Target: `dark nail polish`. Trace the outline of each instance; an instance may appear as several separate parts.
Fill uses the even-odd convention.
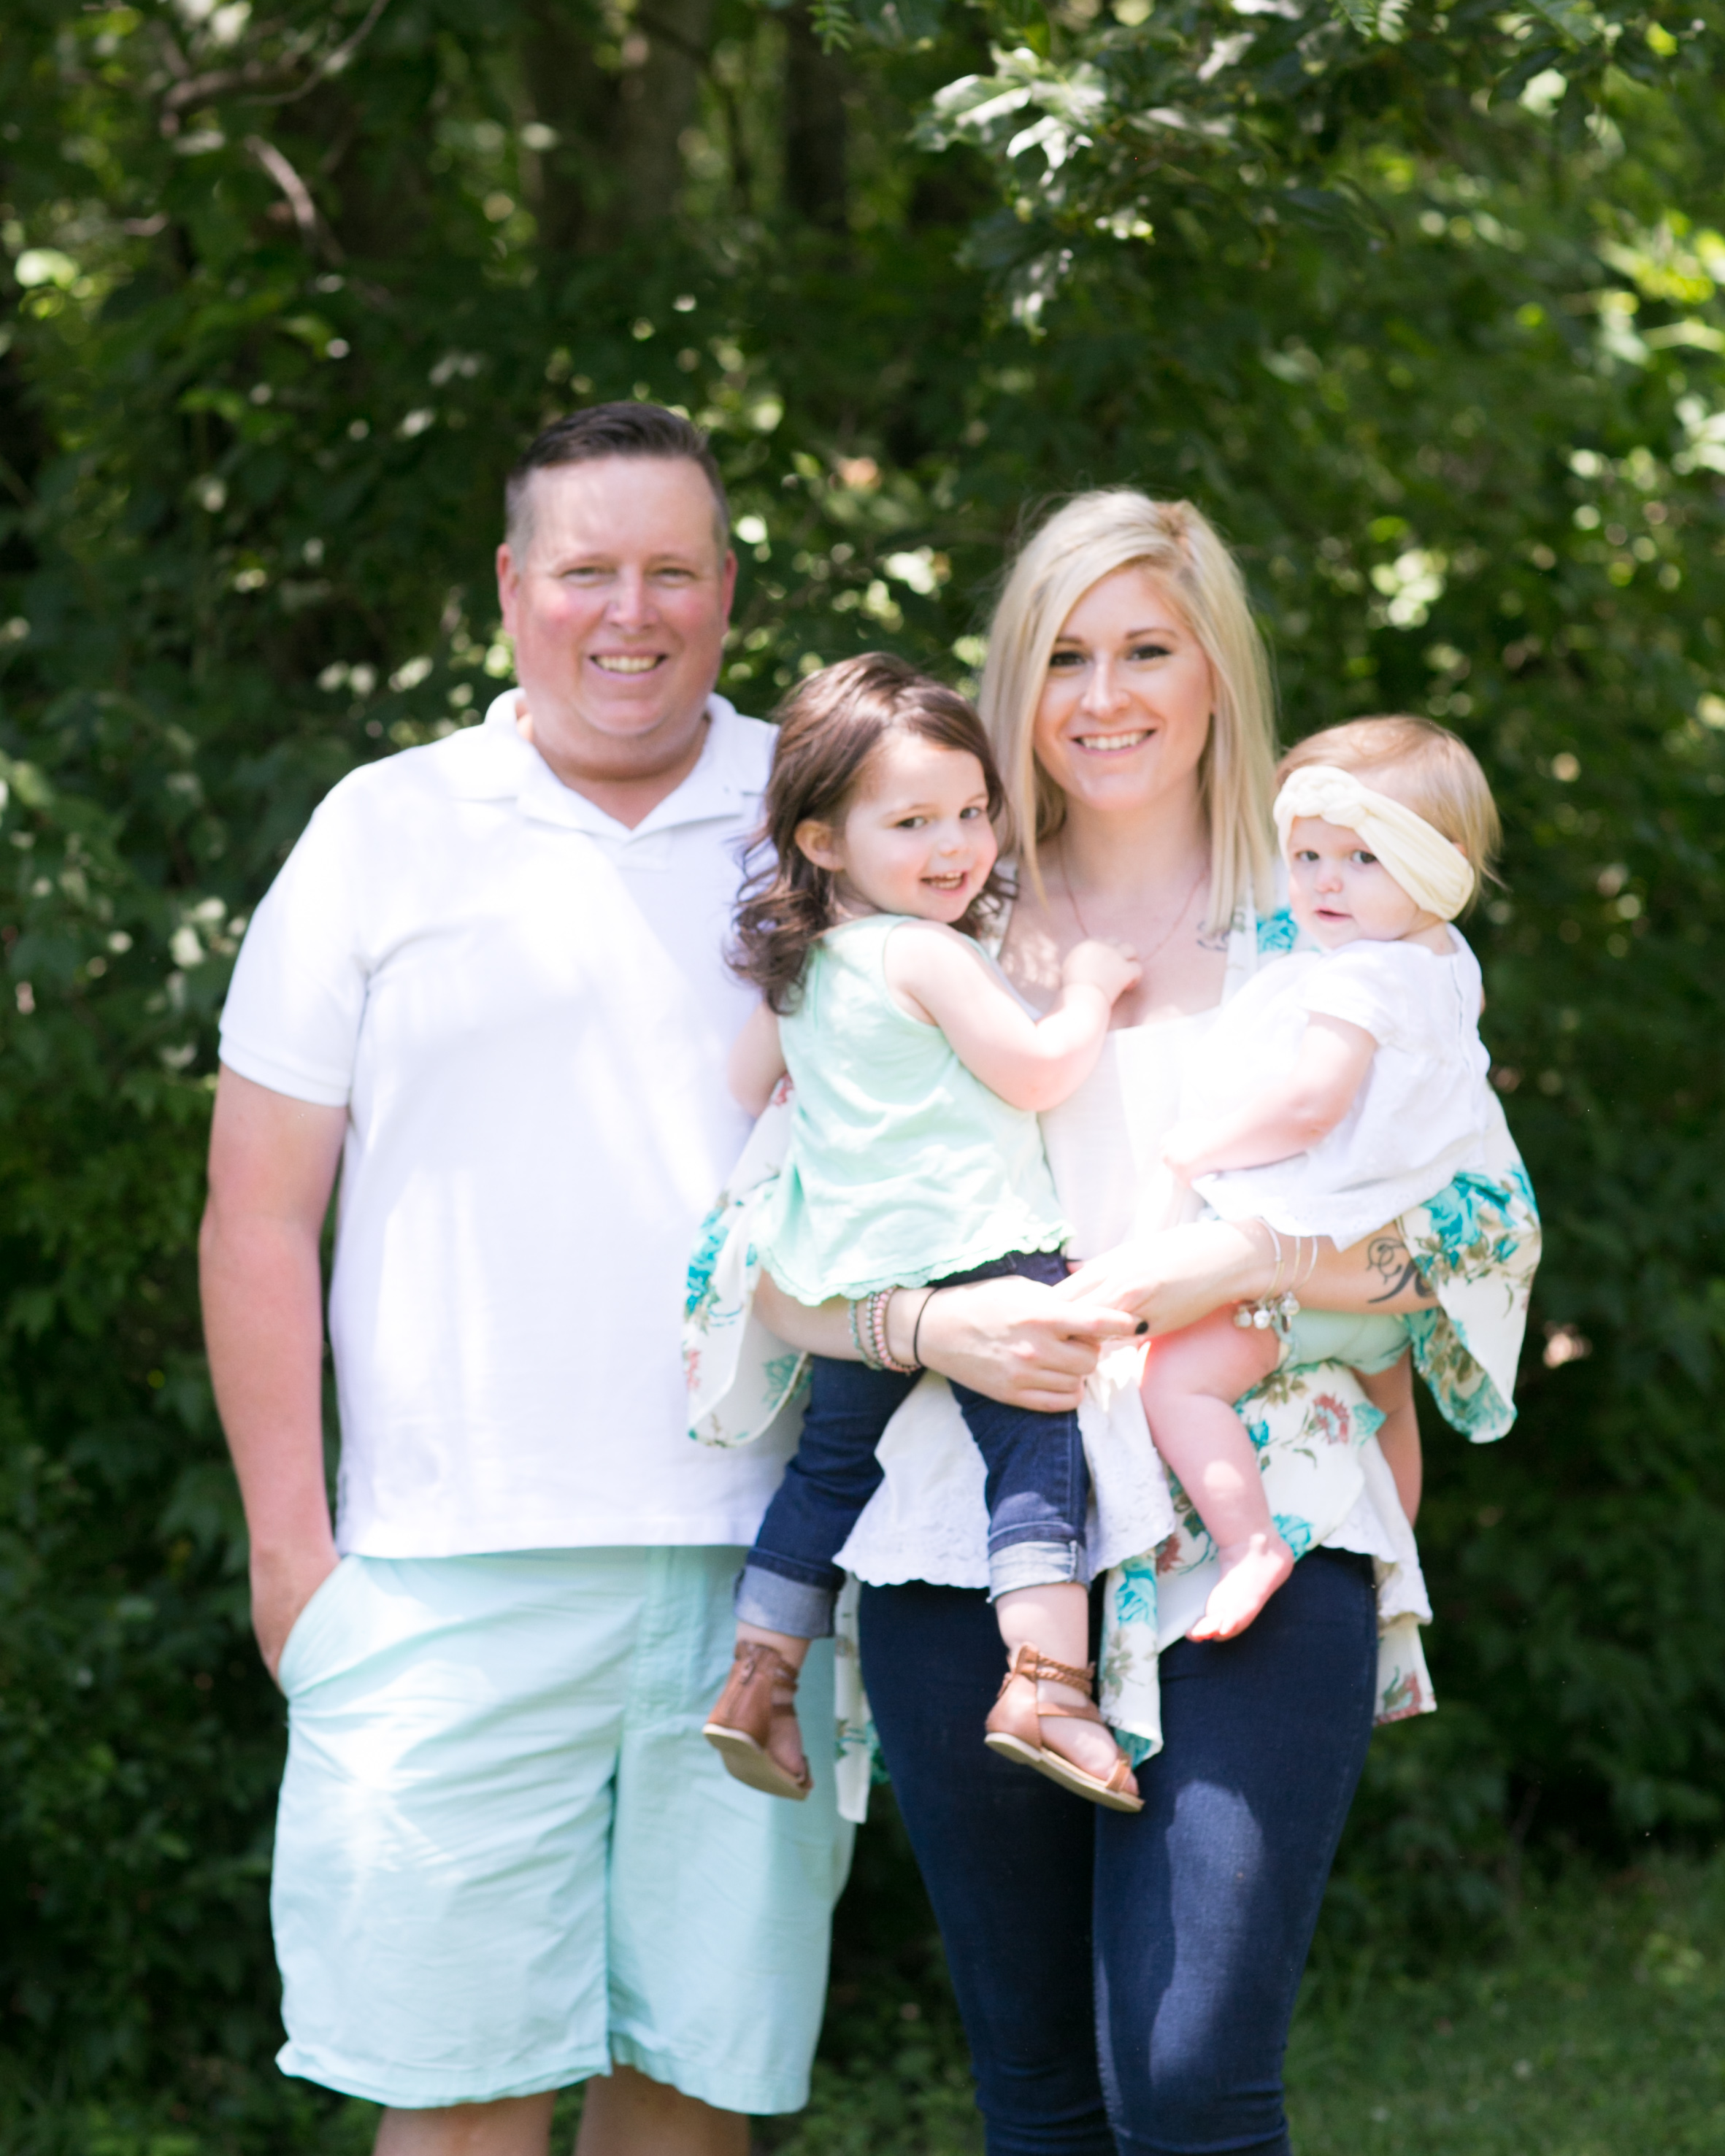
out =
[[[1148,1332],[1147,1321],[1140,1320],[1135,1327],[1135,1333],[1140,1337]]]

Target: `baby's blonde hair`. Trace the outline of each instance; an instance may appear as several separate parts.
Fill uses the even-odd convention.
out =
[[[1071,610],[1093,586],[1125,567],[1138,566],[1163,583],[1206,655],[1214,685],[1214,709],[1199,775],[1209,829],[1211,867],[1207,930],[1225,932],[1240,904],[1268,901],[1274,853],[1270,816],[1275,749],[1273,695],[1268,660],[1251,613],[1244,579],[1227,547],[1200,511],[1186,501],[1157,501],[1134,490],[1117,487],[1080,495],[1048,517],[1019,553],[995,610],[978,703],[1006,785],[1022,869],[1039,885],[1038,845],[1057,834],[1065,818],[1065,797],[1034,760],[1033,734],[1054,645]]]
[[[1298,768],[1314,764],[1334,765],[1372,784],[1393,778],[1394,788],[1384,788],[1461,849],[1475,871],[1475,888],[1467,907],[1476,902],[1482,881],[1495,878],[1494,864],[1502,844],[1502,823],[1484,772],[1471,752],[1455,734],[1429,720],[1403,715],[1365,717],[1325,729],[1302,740],[1284,755],[1276,772],[1277,787]]]

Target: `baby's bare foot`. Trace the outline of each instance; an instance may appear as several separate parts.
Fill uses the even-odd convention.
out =
[[[1255,1533],[1242,1543],[1222,1547],[1219,1553],[1223,1574],[1209,1597],[1204,1614],[1189,1636],[1198,1640],[1220,1640],[1235,1637],[1253,1622],[1273,1593],[1289,1578],[1295,1562],[1292,1552],[1281,1536],[1273,1532]]]
[[[798,1724],[793,1711],[790,1715],[774,1713],[766,1746],[769,1756],[794,1782],[807,1782],[809,1773],[805,1754],[801,1743]]]

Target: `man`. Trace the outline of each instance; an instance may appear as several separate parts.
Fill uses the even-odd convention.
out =
[[[323,802],[250,927],[225,1011],[201,1258],[211,1366],[250,1527],[254,1626],[290,1708],[271,1910],[284,1979],[285,2070],[384,2105],[383,2156],[543,2156],[555,2091],[587,2080],[579,2156],[744,2156],[747,2114],[798,2108],[820,2014],[829,1914],[849,1857],[827,1768],[805,1806],[778,1804],[733,1782],[698,1732],[730,1661],[729,1584],[783,1463],[772,1445],[716,1454],[688,1441],[678,1344],[681,1278],[693,1233],[747,1134],[724,1086],[725,1055],[751,1001],[721,963],[742,839],[755,821],[772,734],[714,695],[735,576],[722,486],[703,437],[656,406],[595,407],[546,430],[511,475],[497,581],[519,680],[478,727],[355,772]],[[329,1306],[343,1438],[335,1532],[324,1496],[319,1239],[338,1161],[343,1183]],[[830,1711],[830,1666],[803,1685],[810,1732]]]

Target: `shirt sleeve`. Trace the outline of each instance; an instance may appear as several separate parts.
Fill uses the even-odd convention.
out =
[[[1380,1047],[1405,1045],[1409,1030],[1409,991],[1399,965],[1387,962],[1384,947],[1378,945],[1353,944],[1330,954],[1312,969],[1301,987],[1301,998],[1308,1013],[1334,1017],[1357,1024],[1370,1034]]]
[[[360,835],[354,829],[354,796],[340,787],[320,807],[253,917],[237,960],[221,1022],[221,1060],[243,1077],[291,1097],[322,1106],[345,1106],[350,1096],[367,986],[367,968],[363,962],[356,875]]]

